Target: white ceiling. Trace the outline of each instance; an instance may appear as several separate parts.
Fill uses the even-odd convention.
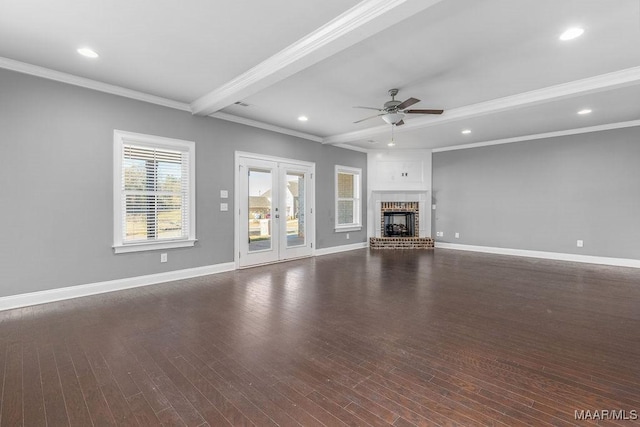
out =
[[[640,2],[636,0],[369,0],[307,0],[301,3],[288,0],[240,0],[233,2],[194,0],[183,4],[169,0],[91,1],[0,0],[0,66],[28,72],[33,65],[176,101],[179,108],[305,136],[313,140],[369,149],[386,148],[391,129],[379,117],[357,124],[352,123],[375,112],[351,108],[357,105],[378,107],[388,100],[387,89],[400,88],[398,100],[414,97],[423,100],[411,108],[444,108],[443,116],[412,116],[396,133],[397,148],[436,148],[630,121],[640,119]],[[584,36],[566,43],[557,39],[560,33],[572,25],[585,28]],[[101,55],[95,61],[80,56],[75,50],[88,45]],[[594,113],[577,117],[577,110],[588,107]],[[309,117],[308,123],[296,121],[301,113]],[[246,102],[250,107],[232,105],[236,100]],[[459,134],[465,127],[473,131],[468,135]]]

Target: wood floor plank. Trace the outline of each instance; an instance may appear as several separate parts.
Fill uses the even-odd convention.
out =
[[[172,362],[180,371],[220,412],[233,426],[250,426],[254,424],[216,388],[199,373],[197,369],[190,364],[181,356],[173,359]]]
[[[0,420],[6,425],[22,425],[23,421],[23,374],[22,345],[19,341],[9,345],[7,349],[6,360],[6,365],[4,379],[4,389],[2,411]]]
[[[47,424],[50,425],[62,426],[69,425],[69,420],[64,400],[62,388],[55,360],[53,347],[49,344],[38,348],[38,353],[40,364],[42,384]]]
[[[92,422],[85,399],[80,386],[73,364],[67,363],[57,367],[59,374],[67,412],[71,426],[87,426],[92,424]]]
[[[67,346],[78,381],[89,413],[93,423],[96,426],[114,426],[116,423],[102,391],[99,386],[89,362],[82,348],[75,340],[71,340]]]
[[[200,373],[212,384],[218,389],[223,390],[224,396],[243,412],[243,414],[257,426],[278,426],[260,407],[260,402],[253,400],[251,396],[247,396],[232,384],[228,382],[214,370],[207,366],[200,368]]]
[[[44,400],[40,370],[40,364],[38,358],[37,345],[32,341],[28,341],[24,344],[23,351],[23,399],[24,417],[24,426],[34,426],[45,425],[46,421],[44,409]]]
[[[151,427],[159,425],[161,423],[151,406],[146,400],[142,392],[141,392],[126,399],[137,421],[140,426],[147,426]]]
[[[166,356],[160,348],[152,346],[150,351],[152,357],[161,368],[167,377],[171,382],[199,413],[205,421],[212,425],[221,426],[230,425],[229,421],[207,399],[180,371]]]
[[[112,380],[100,386],[100,388],[106,400],[112,414],[117,424],[121,426],[137,426],[138,423],[134,414],[129,404],[114,380]]]
[[[171,427],[182,427],[187,425],[185,423],[175,410],[174,408],[168,407],[159,412],[157,416],[162,426]]]

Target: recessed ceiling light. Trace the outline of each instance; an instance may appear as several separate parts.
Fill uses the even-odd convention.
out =
[[[589,114],[593,111],[590,109],[583,109],[577,112],[579,113],[576,114],[583,115]]]
[[[584,29],[578,27],[574,27],[568,29],[560,35],[559,39],[563,41],[566,41],[574,39],[580,36],[584,33]]]
[[[77,49],[77,52],[82,55],[89,58],[96,58],[99,56],[96,52],[91,49],[87,48],[81,48]]]
[[[308,121],[308,117],[304,116],[304,115],[301,116],[300,117],[299,115],[298,120],[304,122]]]
[[[471,130],[467,129],[464,130],[463,129],[461,133],[464,134],[470,134],[471,132]]]

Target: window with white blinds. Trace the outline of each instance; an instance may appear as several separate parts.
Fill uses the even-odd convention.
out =
[[[353,231],[361,229],[362,219],[360,193],[361,195],[361,169],[342,166],[336,166],[335,169],[335,231]]]
[[[194,157],[195,143],[188,141],[184,141],[120,131],[114,131],[114,162],[116,166],[114,193],[114,246],[116,253],[187,246],[192,246],[195,240],[194,201]]]

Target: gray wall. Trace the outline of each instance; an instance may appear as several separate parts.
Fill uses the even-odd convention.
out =
[[[640,259],[640,127],[608,131],[437,153],[433,154],[433,198],[437,206],[433,230],[446,233],[438,241],[463,244],[621,258]],[[584,248],[575,247],[578,239],[584,240]],[[460,239],[453,238],[455,231],[460,233]]]
[[[16,294],[216,264],[233,261],[234,243],[233,229],[234,154],[236,150],[316,162],[316,249],[366,241],[366,223],[361,232],[352,232],[350,241],[345,240],[344,233],[334,233],[334,164],[361,167],[366,181],[366,158],[365,154],[211,118],[195,117],[188,113],[0,69],[0,223],[3,229],[0,244],[0,297]],[[166,251],[170,261],[160,265],[158,251],[113,255],[113,171],[112,150],[114,129],[196,141],[196,167],[197,247]],[[230,212],[219,212],[220,189],[230,190]]]

